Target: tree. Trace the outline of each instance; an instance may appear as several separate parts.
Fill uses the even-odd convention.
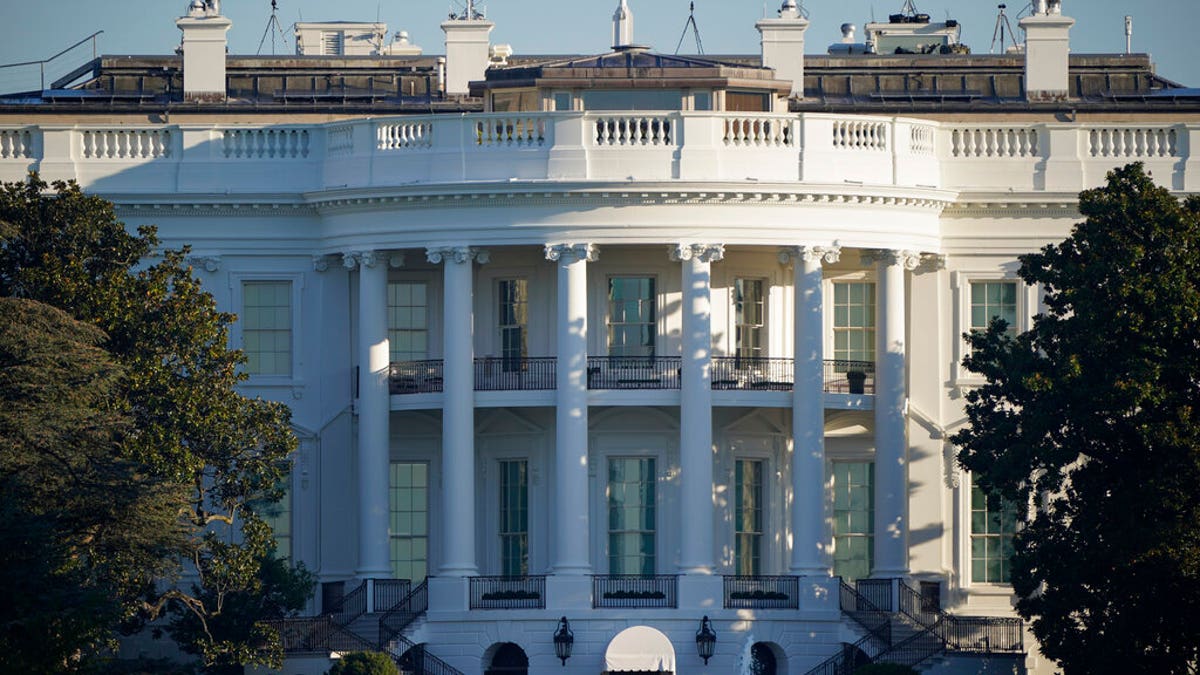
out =
[[[0,575],[7,587],[0,617],[0,671],[58,673],[74,666],[78,652],[106,648],[114,626],[131,618],[143,595],[171,567],[169,560],[184,550],[186,541],[178,521],[179,504],[185,495],[181,486],[153,479],[119,454],[120,439],[131,431],[129,414],[118,390],[124,371],[100,346],[105,335],[93,326],[73,320],[66,313],[34,301],[0,297]]]
[[[292,593],[287,607],[230,602],[226,599],[261,590],[261,576],[273,551],[263,521],[251,505],[278,501],[289,455],[296,446],[286,405],[245,398],[237,392],[244,356],[228,347],[228,329],[235,316],[220,312],[186,263],[188,248],[162,251],[154,227],[132,234],[117,220],[111,203],[83,193],[76,184],[57,182],[50,186],[33,174],[27,182],[6,184],[0,190],[0,222],[7,223],[0,246],[0,296],[26,298],[52,305],[105,332],[102,346],[123,369],[118,388],[129,419],[128,432],[120,435],[119,454],[162,485],[186,485],[186,493],[177,504],[189,540],[184,556],[199,581],[192,591],[175,586],[142,599],[142,618],[153,618],[166,609],[193,629],[171,632],[184,649],[201,655],[206,665],[257,664],[279,666],[277,638],[267,631],[219,636],[213,630],[235,610],[264,611],[250,623],[300,608]],[[295,580],[311,589],[311,578],[289,569]]]
[[[1046,656],[1058,661],[1068,673],[1131,672],[1196,673],[1200,651],[1200,491],[1200,245],[1200,198],[1181,203],[1135,164],[1110,172],[1106,186],[1080,194],[1080,212],[1085,218],[1066,241],[1021,258],[1020,278],[1044,290],[1046,313],[1037,317],[1031,330],[1016,337],[1005,336],[1003,322],[995,320],[985,333],[967,336],[973,350],[963,363],[987,383],[967,394],[967,426],[951,439],[960,447],[959,460],[989,492],[1015,502],[1028,521],[1015,535],[1012,579],[1019,613],[1029,620]]]
[[[351,652],[344,655],[334,663],[333,667],[328,671],[327,675],[399,675],[400,671],[394,661],[386,654],[378,652]]]

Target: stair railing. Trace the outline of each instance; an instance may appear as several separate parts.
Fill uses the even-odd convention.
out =
[[[382,615],[379,620],[379,632],[380,646],[386,650],[388,643],[395,639],[418,617],[428,610],[428,582],[426,579],[416,586],[399,602]]]
[[[331,616],[333,621],[343,627],[350,625],[353,621],[366,612],[367,608],[367,583],[364,579],[361,584],[338,600],[332,607],[326,608],[325,614]]]
[[[394,649],[388,651],[404,675],[465,675],[461,672],[427,651],[423,644],[416,644],[401,635],[396,635],[391,641],[395,645]]]
[[[862,627],[867,633],[867,637],[873,639],[885,648],[890,647],[892,641],[890,616],[888,612],[881,609],[869,600],[854,587],[839,579],[840,589],[840,609]]]
[[[936,625],[917,632],[908,638],[871,657],[871,663],[878,663],[885,662],[914,667],[931,657],[946,650],[946,645],[941,636],[941,626],[940,622]]]
[[[1020,619],[1007,617],[960,617],[945,612],[942,608],[927,603],[921,594],[899,579],[900,612],[927,630],[935,630],[940,640],[944,643],[947,650],[980,653],[1023,653],[1023,623]]]

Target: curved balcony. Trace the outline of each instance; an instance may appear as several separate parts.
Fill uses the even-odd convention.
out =
[[[588,360],[587,381],[589,390],[678,390],[681,385],[681,358],[673,356],[653,357],[611,357],[589,356]],[[481,357],[474,360],[474,391],[544,391],[557,389],[556,357]],[[792,391],[794,382],[794,360],[790,358],[719,356],[712,359],[711,389],[725,391]],[[394,395],[439,393],[443,391],[443,360],[428,360],[395,362],[390,365],[390,393]],[[862,361],[826,360],[824,364],[824,392],[842,394],[874,394],[875,363]]]

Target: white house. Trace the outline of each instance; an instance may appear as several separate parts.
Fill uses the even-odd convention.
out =
[[[915,663],[933,672],[1054,672],[1014,616],[1007,560],[1016,518],[957,468],[948,436],[963,424],[963,391],[977,383],[962,367],[963,335],[998,315],[1022,331],[1039,308],[1040,292],[1016,279],[1017,256],[1063,238],[1077,219],[1076,196],[1118,165],[1142,160],[1161,183],[1181,194],[1200,192],[1200,95],[1156,76],[1146,55],[1071,55],[1070,20],[1057,2],[1024,19],[1025,53],[973,57],[944,35],[948,53],[880,55],[841,46],[828,55],[804,55],[807,20],[792,0],[760,23],[762,55],[715,58],[663,55],[635,44],[634,6],[621,0],[612,27],[596,26],[598,56],[509,56],[507,67],[489,67],[489,21],[474,10],[445,22],[446,56],[226,57],[227,18],[202,2],[180,20],[183,56],[97,58],[81,86],[0,97],[0,179],[70,178],[114,202],[127,225],[157,224],[168,245],[192,244],[196,268],[222,308],[240,316],[232,340],[249,355],[247,393],[289,403],[301,442],[284,507],[274,519],[282,551],[319,575],[310,617],[283,625],[290,674],[327,670],[331,652],[382,647],[422,673],[842,673],[870,658]]]

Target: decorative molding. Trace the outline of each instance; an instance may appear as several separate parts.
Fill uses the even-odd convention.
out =
[[[947,255],[943,254],[926,253],[921,255],[921,260],[916,270],[917,273],[931,273],[947,269]]]
[[[453,262],[459,264],[469,263],[473,261],[481,264],[487,264],[490,260],[490,252],[485,249],[467,246],[450,246],[448,247],[431,247],[427,249],[426,255],[428,262],[436,265],[445,262]]]
[[[317,272],[324,272],[328,270],[330,263],[330,256],[326,255],[313,255],[312,257],[313,269]]]
[[[576,261],[596,262],[599,258],[599,250],[597,246],[589,243],[580,244],[545,244],[545,258],[553,263],[565,258],[572,258]]]
[[[911,250],[877,249],[864,252],[861,258],[863,265],[871,265],[877,263],[883,263],[885,267],[900,266],[910,272],[916,270],[922,260],[922,254]]]
[[[957,447],[947,439],[944,439],[942,445],[942,460],[946,486],[951,489],[957,489],[961,486],[963,472],[957,461]]]
[[[807,262],[819,262],[823,264],[834,264],[840,261],[841,257],[842,247],[835,242],[832,246],[803,246],[787,247],[780,250],[778,254],[778,259],[781,264],[786,265],[790,264],[795,260],[801,260]]]
[[[342,254],[343,267],[348,270],[353,270],[356,268],[374,268],[381,260],[381,254],[377,251],[355,251],[347,252]]]
[[[318,213],[317,208],[312,204],[278,203],[243,203],[239,202],[217,203],[126,203],[114,202],[116,212],[122,216],[155,217],[163,216],[180,217],[247,216],[281,216],[285,217],[314,216]]]
[[[406,262],[406,255],[402,253],[391,253],[388,257],[388,261],[389,267],[395,269],[402,268]]]
[[[222,262],[221,256],[217,255],[193,255],[188,257],[188,262],[195,266],[201,267],[206,271],[213,274],[219,270]]]
[[[1010,218],[1063,218],[1078,219],[1083,218],[1078,210],[1078,201],[1044,202],[990,202],[964,201],[948,203],[943,212],[943,217],[954,218],[985,217]]]
[[[723,244],[678,244],[669,250],[670,259],[675,262],[683,262],[695,259],[703,263],[710,263],[722,260],[725,254],[725,248]]]

